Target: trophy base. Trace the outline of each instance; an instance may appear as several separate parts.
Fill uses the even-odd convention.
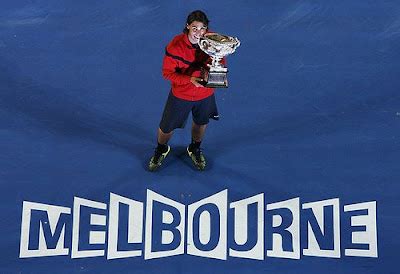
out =
[[[204,84],[202,84],[206,87],[213,88],[227,88],[228,86],[227,76],[227,72],[223,72],[207,71],[204,76]]]

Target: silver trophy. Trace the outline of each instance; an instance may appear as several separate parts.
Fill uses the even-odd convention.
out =
[[[231,54],[235,52],[236,48],[240,46],[240,42],[238,38],[220,34],[216,33],[207,33],[202,37],[201,37],[198,43],[201,50],[208,54],[212,59],[212,63],[208,65],[208,69],[203,71],[204,86],[208,87],[217,88],[227,88],[228,86],[227,75],[228,69],[220,63],[221,59],[225,56]]]

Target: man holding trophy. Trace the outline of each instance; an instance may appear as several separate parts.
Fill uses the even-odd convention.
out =
[[[240,44],[239,39],[215,33],[207,33],[209,21],[205,13],[197,9],[189,14],[182,34],[175,36],[172,41],[168,44],[163,61],[162,73],[164,78],[171,81],[171,90],[167,100],[159,127],[157,137],[158,144],[148,166],[150,171],[154,171],[159,168],[171,149],[168,142],[176,128],[183,128],[190,112],[192,112],[193,121],[191,130],[192,138],[191,142],[187,148],[188,155],[197,169],[204,170],[206,166],[206,160],[200,147],[209,119],[218,120],[218,113],[214,93],[214,88],[227,87],[228,83],[226,78],[227,70],[220,62],[224,56],[233,53]]]

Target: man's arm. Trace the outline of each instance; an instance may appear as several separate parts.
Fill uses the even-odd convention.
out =
[[[179,63],[179,61],[170,56],[166,55],[165,54],[163,61],[163,63],[162,74],[165,79],[169,80],[174,83],[180,85],[186,84],[192,82],[190,81],[191,77],[188,75],[186,75],[178,72],[177,69],[179,66],[178,61]]]

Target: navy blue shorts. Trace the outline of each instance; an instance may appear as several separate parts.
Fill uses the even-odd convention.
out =
[[[160,124],[160,128],[164,133],[168,133],[177,128],[184,128],[190,111],[192,112],[193,122],[198,125],[203,125],[208,124],[210,118],[218,121],[219,117],[214,94],[208,97],[198,101],[189,101],[181,99],[176,97],[170,91],[164,110]]]

